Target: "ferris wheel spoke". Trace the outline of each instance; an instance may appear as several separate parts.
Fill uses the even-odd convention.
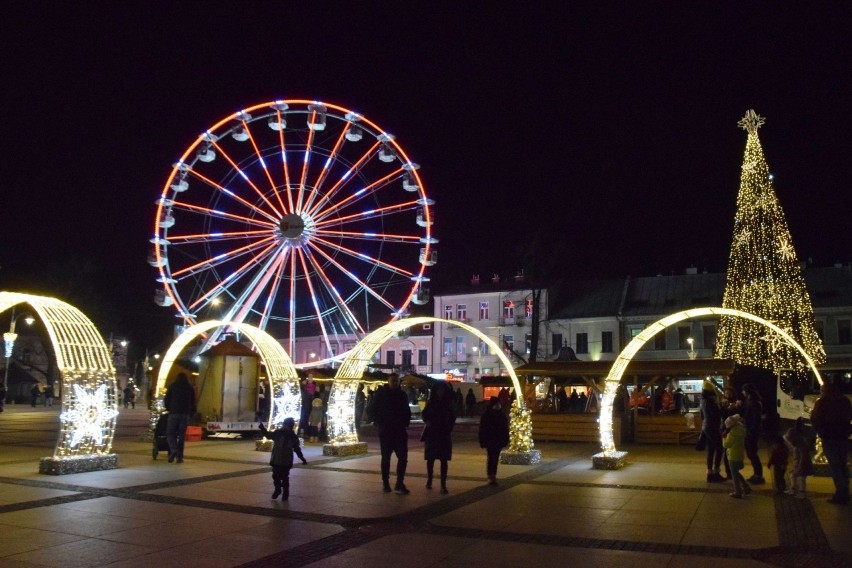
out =
[[[211,143],[216,149],[229,163],[235,172],[239,174],[242,179],[251,187],[270,209],[280,215],[284,214],[276,209],[276,208],[243,170],[236,163],[225,149],[214,140]]]
[[[311,261],[317,272],[321,281],[330,295],[334,300],[337,305],[340,312],[352,331],[364,333],[364,329],[359,322],[348,306],[346,302],[340,295],[337,289],[333,284],[327,274],[322,268],[320,263],[315,260],[310,250],[306,248],[305,254]]]
[[[339,190],[345,186],[346,182],[357,177],[357,173],[365,166],[381,143],[377,141],[348,169],[328,192],[323,201],[319,202],[313,209],[308,211],[309,216],[316,216],[316,209],[324,202],[331,203]]]
[[[290,175],[287,159],[287,152],[285,143],[284,130],[283,126],[278,129],[278,138],[283,171],[284,181],[284,185],[287,195],[289,207],[288,211],[294,212],[295,210],[291,188]],[[281,108],[276,108],[277,124],[283,125],[284,121]],[[280,199],[280,192],[275,192],[279,194],[279,201]]]
[[[249,202],[235,193],[235,192],[219,184],[195,170],[190,170],[190,174],[209,186],[225,194],[230,198],[235,200],[250,210],[255,212],[274,223],[277,221],[277,217]]]
[[[311,194],[303,209],[309,212],[321,190],[323,184],[328,174],[330,166],[337,160],[337,155],[345,139],[347,128],[342,128],[334,147],[325,162],[321,171],[318,176],[316,181],[313,185],[314,190]]]
[[[242,322],[255,305],[263,291],[267,288],[271,279],[279,270],[280,264],[285,261],[284,255],[279,253],[284,249],[290,247],[278,247],[279,254],[272,254],[266,262],[256,273],[254,277],[249,283],[239,298],[235,301],[234,306],[228,313],[237,313],[232,321]]]
[[[296,287],[296,255],[291,254],[289,259],[290,263],[290,276],[289,283],[290,285],[288,306],[289,334],[289,346],[288,353],[295,353],[296,327],[296,313],[295,309]]]
[[[281,283],[281,275],[290,255],[291,247],[286,247],[281,253],[281,259],[278,265],[275,276],[272,281],[261,315],[259,328],[265,329],[270,317],[273,303],[275,298],[278,294]]]
[[[355,251],[347,247],[319,238],[315,240],[326,245],[327,247],[332,248],[360,261],[368,263],[375,266],[382,267],[391,272],[407,277],[413,276],[412,272],[388,263],[369,255]]]
[[[255,154],[268,180],[270,189],[275,195],[280,206],[282,212],[286,212],[287,209],[281,198],[280,192],[277,191],[276,184],[257,144],[255,137],[252,133],[246,120],[242,118],[242,124],[245,131],[248,136]]]
[[[411,201],[392,205],[375,209],[372,209],[349,215],[330,219],[317,220],[316,227],[321,228],[332,224],[337,225],[341,225],[349,223],[356,222],[379,215],[380,216],[407,211],[413,210],[418,206],[417,202]]]
[[[393,177],[397,175],[402,171],[399,169],[355,192],[348,197],[320,211],[315,211],[315,217],[318,221],[327,218],[334,213],[343,209],[346,207],[372,195],[389,184],[397,178]]]
[[[205,259],[194,264],[171,272],[171,277],[183,278],[187,276],[194,276],[199,274],[204,271],[233,260],[262,247],[273,240],[272,236],[266,238],[223,253],[209,259]],[[271,242],[264,251],[271,247],[275,246],[275,242]]]
[[[274,229],[278,224],[274,222],[265,222],[255,218],[252,218],[225,212],[184,202],[175,201],[173,205],[173,209],[175,208],[198,213],[211,217],[234,220],[248,223],[257,226],[265,227],[269,229]]]
[[[345,231],[323,230],[317,230],[314,235],[328,237],[343,237],[358,240],[387,242],[404,243],[419,243],[421,237],[418,235],[406,235],[386,233],[378,233],[356,232]]]
[[[308,128],[308,137],[305,146],[305,151],[303,161],[302,171],[298,189],[299,191],[296,206],[296,212],[302,212],[303,208],[303,202],[306,190],[305,184],[310,163],[314,133],[315,132],[313,128]],[[313,109],[310,122],[313,123],[315,120],[317,112]]]
[[[211,242],[215,241],[220,242],[235,239],[251,238],[265,236],[269,236],[269,230],[258,230],[256,231],[216,232],[212,233],[202,233],[183,235],[176,235],[170,234],[168,240],[172,245],[179,244],[195,244]]]
[[[237,281],[242,275],[246,273],[252,268],[256,267],[256,263],[261,259],[268,255],[275,245],[270,245],[268,248],[262,251],[258,255],[254,256],[208,291],[202,295],[191,304],[188,309],[196,313],[201,308],[205,306],[217,296],[226,290],[231,283]]]
[[[321,310],[317,302],[317,297],[309,271],[305,261],[304,255],[301,249],[298,249],[298,256],[305,276],[305,280],[309,289],[313,305],[321,330],[324,339],[329,353],[332,353],[332,347],[327,332],[325,323],[326,323]]]
[[[311,248],[322,256],[339,270],[359,287],[371,295],[380,302],[395,311],[397,309],[381,295],[375,291],[366,283],[361,280],[357,276],[347,269],[336,260],[321,249],[312,244]]]

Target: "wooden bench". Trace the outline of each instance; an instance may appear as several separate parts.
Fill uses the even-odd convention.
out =
[[[695,416],[695,429],[688,429],[685,417],[680,414],[664,414],[651,416],[637,415],[635,419],[634,439],[636,443],[655,444],[668,444],[679,445],[696,441],[701,429],[701,417]]]
[[[532,418],[533,431],[532,433],[534,441],[593,442],[591,443],[600,443],[600,431],[597,413],[561,413],[555,414],[533,413]],[[617,442],[621,440],[621,417],[613,417],[613,430],[614,438]]]

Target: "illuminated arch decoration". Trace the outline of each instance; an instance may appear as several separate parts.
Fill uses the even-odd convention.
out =
[[[44,326],[51,343],[61,377],[61,404],[59,437],[52,457],[41,459],[39,472],[55,475],[116,468],[118,455],[111,453],[117,414],[115,371],[110,351],[103,338],[94,325],[80,310],[55,298],[12,292],[0,292],[0,313],[24,303],[37,315]]]
[[[272,394],[270,409],[270,415],[267,420],[267,428],[272,430],[280,426],[284,419],[288,417],[294,418],[298,427],[301,407],[301,398],[298,382],[298,373],[291,359],[281,344],[263,330],[245,323],[212,320],[199,323],[188,328],[171,344],[164,356],[158,373],[156,385],[156,399],[152,413],[152,424],[156,424],[156,418],[164,412],[163,399],[166,388],[166,380],[173,365],[187,345],[210,330],[226,327],[244,335],[252,342],[265,366]]]
[[[524,404],[523,391],[511,363],[499,345],[474,327],[461,322],[429,317],[413,317],[391,322],[371,333],[361,340],[343,361],[335,376],[329,398],[328,421],[329,444],[324,447],[324,455],[342,455],[359,452],[360,448],[351,446],[360,444],[355,428],[354,413],[355,394],[364,372],[371,362],[374,355],[389,338],[406,329],[426,323],[444,323],[453,325],[468,331],[487,345],[508,371],[517,395],[511,411],[510,428],[511,432],[509,449],[501,454],[503,463],[539,463],[541,453],[533,447],[531,414]]]
[[[600,433],[602,452],[593,456],[593,463],[596,468],[605,469],[617,469],[623,465],[626,452],[618,452],[615,446],[613,434],[613,405],[617,389],[628,364],[645,343],[658,333],[675,324],[688,319],[710,316],[729,316],[747,319],[766,327],[776,334],[801,354],[821,385],[823,380],[818,371],[815,363],[804,349],[787,331],[764,319],[752,314],[738,310],[723,308],[708,307],[691,309],[672,314],[657,321],[644,329],[623,349],[614,362],[605,380],[604,394],[601,398]]]

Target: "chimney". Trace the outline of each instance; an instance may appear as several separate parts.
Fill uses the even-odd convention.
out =
[[[517,282],[522,282],[525,280],[524,273],[523,269],[519,271],[518,272],[514,278],[516,283]]]
[[[494,273],[492,277],[492,283],[496,284],[500,283],[500,276],[496,273]]]
[[[692,266],[685,268],[685,274],[690,275],[696,275],[698,272],[697,267],[693,266]]]
[[[480,276],[477,274],[472,275],[472,276],[470,281],[471,285],[479,285],[480,281]]]

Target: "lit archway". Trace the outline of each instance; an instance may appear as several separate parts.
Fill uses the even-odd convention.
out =
[[[604,393],[601,400],[600,427],[600,435],[602,451],[601,460],[618,456],[613,437],[613,404],[618,386],[629,363],[646,342],[661,331],[684,320],[710,316],[730,316],[748,319],[766,327],[777,334],[786,342],[800,352],[821,385],[823,381],[813,360],[789,333],[772,323],[758,316],[738,310],[722,308],[697,308],[679,312],[663,318],[645,328],[623,349],[614,362],[606,379]]]
[[[359,442],[354,423],[354,407],[356,390],[364,372],[371,362],[374,355],[387,340],[401,331],[423,323],[451,324],[467,331],[489,346],[492,353],[496,355],[507,370],[516,393],[515,404],[511,411],[510,427],[511,431],[509,452],[529,452],[533,447],[531,416],[524,404],[523,391],[511,362],[498,344],[475,328],[462,322],[429,317],[413,317],[392,322],[387,324],[363,338],[343,361],[335,376],[330,395],[327,418],[330,444],[335,445]]]
[[[152,422],[163,412],[163,397],[165,393],[166,381],[173,365],[185,347],[198,337],[213,329],[224,327],[240,332],[252,342],[265,366],[272,394],[272,404],[266,426],[271,430],[279,426],[285,418],[290,417],[298,423],[300,417],[301,403],[297,370],[282,345],[266,332],[248,324],[214,320],[199,323],[188,328],[171,344],[164,356],[158,373],[155,393],[156,399],[153,411]]]
[[[78,309],[55,298],[12,292],[0,292],[0,313],[25,303],[39,317],[49,337],[61,376],[61,404],[59,437],[52,458],[44,458],[40,466],[41,473],[59,474],[117,467],[117,457],[111,452],[117,414],[115,371],[108,346],[92,322]]]

